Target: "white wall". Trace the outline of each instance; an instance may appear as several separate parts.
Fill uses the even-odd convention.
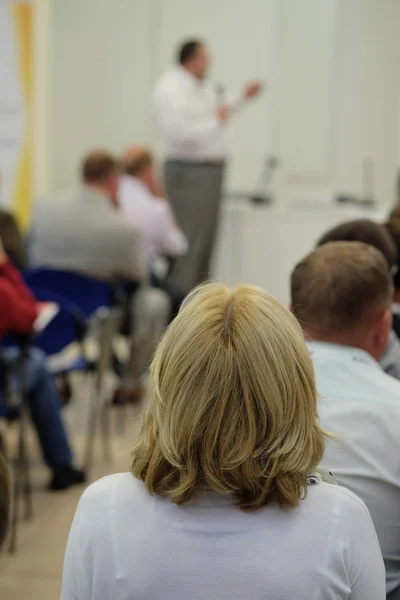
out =
[[[234,125],[234,153],[228,185],[234,190],[252,189],[263,158],[268,151],[280,154],[284,164],[282,197],[295,198],[314,192],[318,198],[336,191],[361,192],[361,166],[365,157],[373,158],[376,166],[376,191],[381,202],[391,201],[395,170],[400,160],[400,73],[398,67],[400,44],[397,25],[400,21],[400,2],[396,0],[206,0],[200,2],[178,0],[50,0],[53,5],[51,28],[52,39],[51,50],[52,59],[50,104],[52,117],[49,158],[52,188],[69,185],[74,181],[79,158],[90,146],[103,145],[118,151],[131,142],[155,143],[149,104],[152,80],[171,63],[177,42],[188,35],[200,35],[209,40],[215,59],[213,78],[232,89],[255,76],[268,80],[268,90],[264,97],[245,110]]]
[[[394,174],[399,164],[397,150],[399,141],[400,73],[399,67],[400,53],[399,25],[400,21],[400,2],[396,0],[338,0],[338,16],[336,54],[335,97],[334,176],[340,188],[344,190],[360,191],[362,178],[362,161],[370,156],[375,164],[376,193],[381,202],[392,202],[394,190]]]
[[[91,147],[107,147],[118,153],[126,145],[135,141],[151,141],[151,118],[148,100],[152,80],[151,59],[153,39],[150,35],[150,25],[152,21],[152,2],[137,0],[53,0],[52,43],[53,55],[51,101],[52,107],[51,166],[51,188],[69,186],[75,180],[78,163],[82,155]]]

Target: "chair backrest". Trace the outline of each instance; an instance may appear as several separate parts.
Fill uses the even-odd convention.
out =
[[[31,338],[31,345],[41,349],[48,357],[59,353],[71,344],[77,342],[82,342],[86,329],[86,321],[84,313],[73,302],[50,290],[43,289],[33,285],[31,288],[38,301],[49,302],[55,302],[58,306],[58,312],[44,330],[38,333]]]
[[[99,308],[104,307],[110,308],[114,302],[114,290],[111,284],[73,272],[45,268],[28,269],[24,274],[25,281],[34,293],[36,288],[49,291],[59,295],[71,302],[79,309],[86,319],[93,315]]]

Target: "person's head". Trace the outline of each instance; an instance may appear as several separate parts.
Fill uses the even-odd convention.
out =
[[[140,146],[132,146],[125,153],[122,160],[122,169],[125,174],[136,177],[142,180],[147,186],[151,186],[154,180],[154,162],[152,154],[148,148]]]
[[[398,218],[391,218],[385,225],[386,229],[390,235],[395,245],[397,250],[398,256],[400,259],[400,213]],[[394,286],[395,290],[394,297],[395,302],[400,303],[400,269],[397,267],[394,272],[393,277]]]
[[[371,245],[358,242],[331,242],[319,247],[297,264],[291,276],[291,297],[292,311],[300,323],[307,336],[317,340],[357,347],[369,352],[377,361],[381,358],[387,346],[388,335],[391,327],[391,306],[393,295],[393,286],[387,264],[383,254]]]
[[[204,285],[192,292],[184,302],[180,312],[167,330],[156,351],[151,367],[152,394],[139,438],[133,449],[132,474],[144,482],[149,494],[167,497],[174,503],[181,504],[189,502],[205,489],[233,496],[242,509],[255,510],[267,504],[275,504],[281,507],[295,507],[305,492],[307,475],[319,464],[324,450],[324,434],[318,422],[316,392],[313,366],[299,326],[294,317],[271,296],[262,290],[251,286],[241,286],[231,289],[224,285],[215,283]]]
[[[88,186],[98,189],[104,193],[112,200],[113,204],[117,205],[118,183],[118,165],[116,160],[109,152],[102,150],[91,151],[84,159],[81,168],[81,174],[83,182]]]
[[[7,536],[9,524],[11,499],[10,480],[9,470],[3,455],[0,450],[0,550],[1,550]]]
[[[354,221],[345,222],[335,227],[324,234],[317,243],[318,247],[330,242],[345,241],[355,241],[374,246],[377,249],[385,256],[389,270],[397,264],[397,249],[390,235],[384,225],[367,219],[352,220]]]
[[[178,61],[183,67],[189,71],[196,77],[203,80],[206,77],[210,63],[210,57],[209,52],[204,42],[198,39],[192,39],[184,42],[180,47],[178,53]]]

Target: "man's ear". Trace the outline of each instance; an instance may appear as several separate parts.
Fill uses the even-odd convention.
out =
[[[374,345],[377,353],[383,355],[386,349],[388,341],[388,337],[392,326],[392,314],[390,309],[384,310],[384,312],[376,323],[374,334]]]
[[[293,312],[293,305],[291,302],[289,305],[289,310],[292,314]]]

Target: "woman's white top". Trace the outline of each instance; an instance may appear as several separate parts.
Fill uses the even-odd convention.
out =
[[[130,474],[118,474],[101,479],[87,489],[81,498],[68,540],[63,575],[62,600],[342,600],[385,600],[385,571],[375,531],[364,503],[348,490],[312,479],[315,485],[309,485],[307,498],[296,509],[290,510],[268,507],[249,513],[235,507],[231,498],[207,491],[194,503],[177,507],[168,500],[150,496],[142,484]]]

